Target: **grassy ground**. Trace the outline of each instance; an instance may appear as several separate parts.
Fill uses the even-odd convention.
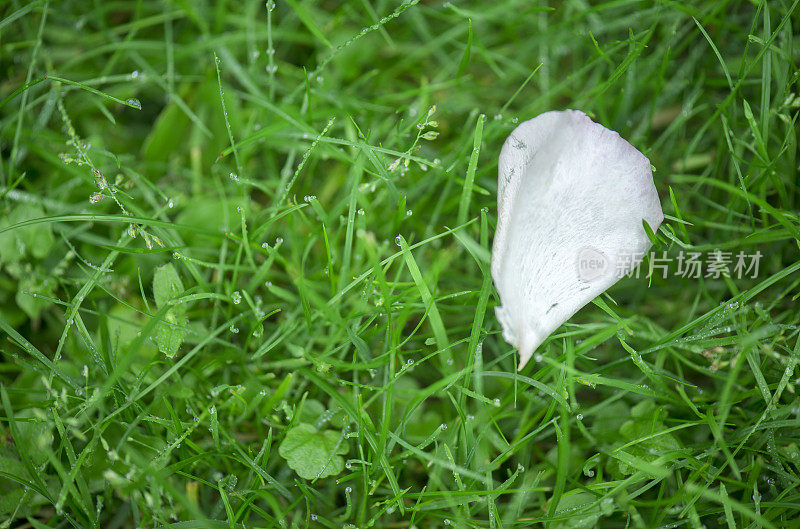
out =
[[[4,0],[0,5],[0,511],[4,527],[61,528],[410,527],[676,527],[779,528],[800,526],[800,377],[797,141],[800,8],[791,0],[453,2],[380,0],[240,2],[136,1],[57,2]],[[519,375],[514,350],[501,339],[492,307],[498,303],[488,270],[495,217],[497,154],[516,122],[560,108],[578,108],[622,134],[650,158],[666,216],[656,250],[677,259],[681,251],[763,253],[756,277],[679,277],[674,261],[666,278],[626,278],[560,328]]]

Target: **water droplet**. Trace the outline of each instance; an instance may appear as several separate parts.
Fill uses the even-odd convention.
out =
[[[141,104],[139,100],[135,98],[131,98],[127,99],[126,104],[130,107],[134,108],[138,110],[141,110],[142,108]]]
[[[276,237],[276,245],[277,245],[282,243],[284,239],[281,237]]]
[[[584,417],[582,413],[578,413],[576,417],[578,421],[582,421]]]
[[[443,431],[447,429],[447,425],[443,423],[441,424],[440,425],[440,429]]]
[[[230,332],[234,334],[237,334],[239,331],[239,329],[232,324],[231,324],[229,328]]]
[[[495,398],[493,402],[493,405],[496,407],[500,407],[501,403],[500,399],[499,398]]]
[[[234,304],[238,304],[241,302],[242,298],[241,293],[238,291],[234,291],[232,294],[232,300]]]
[[[175,204],[175,203],[172,198],[169,198],[168,203],[169,204],[167,204],[169,208],[173,208]]]
[[[401,235],[397,235],[395,238],[395,242],[397,246],[401,246],[401,243],[402,239]]]
[[[534,357],[534,361],[538,363],[542,361],[543,360],[543,356],[540,354],[536,354]]]
[[[413,215],[413,211],[410,209],[409,208],[406,212],[406,216],[411,216]]]
[[[239,182],[239,176],[233,172],[230,172],[229,174],[229,178],[235,182]]]

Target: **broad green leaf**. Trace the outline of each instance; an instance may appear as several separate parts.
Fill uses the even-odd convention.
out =
[[[304,401],[302,408],[298,412],[297,420],[300,422],[314,423],[325,411],[325,406],[319,401],[315,399],[308,399]]]
[[[21,485],[19,487],[0,494],[0,515],[9,515],[14,513],[22,500],[25,492]],[[27,510],[23,509],[23,514],[25,514]]]
[[[569,519],[559,521],[552,524],[552,529],[590,529],[594,527],[601,516],[601,512],[600,505],[590,506],[598,500],[594,495],[586,492],[578,492],[576,493],[567,493],[561,497],[555,512],[556,517],[569,516]]]
[[[16,261],[23,255],[17,244],[17,238],[14,230],[0,233],[0,263],[7,263]],[[0,230],[12,225],[15,223],[15,216],[13,212],[5,215],[0,212]]]
[[[166,162],[176,152],[183,152],[179,148],[189,136],[188,131],[190,123],[189,118],[176,102],[172,101],[161,111],[144,143],[142,150],[146,160],[153,162]],[[181,97],[187,99],[188,91],[185,86],[180,92]]]
[[[48,460],[47,452],[51,450],[51,445],[53,441],[53,434],[49,425],[40,421],[33,422],[25,421],[21,421],[17,426],[19,437],[14,439],[16,445],[24,447],[33,463],[38,466]]]
[[[30,318],[34,319],[38,318],[43,310],[49,306],[51,302],[37,296],[52,296],[54,292],[54,283],[52,279],[47,277],[43,278],[37,274],[28,274],[21,277],[18,285],[15,299],[17,304]]]
[[[651,399],[639,403],[631,409],[631,419],[622,424],[619,430],[620,437],[625,443],[634,442],[625,448],[625,452],[647,463],[653,463],[663,454],[679,449],[680,445],[671,433],[661,434],[658,433],[667,429],[663,422],[663,408],[657,408]],[[634,474],[638,469],[622,461],[619,461],[619,471],[624,475]]]
[[[169,357],[174,356],[178,351],[183,341],[186,323],[185,308],[181,303],[170,307],[156,328],[156,340],[160,351]],[[183,284],[174,266],[170,263],[157,269],[154,275],[153,290],[156,306],[160,310],[169,305],[170,300],[177,298],[184,292]]]
[[[0,455],[0,469],[5,473],[24,479],[29,479],[29,475],[27,470],[23,463],[16,459],[4,455]],[[0,483],[7,478],[3,477],[0,477]]]
[[[340,433],[331,430],[319,431],[313,426],[309,424],[301,423],[289,430],[279,448],[279,453],[299,476],[305,479],[313,479],[336,475],[344,470],[344,461],[341,456],[348,452],[347,442],[341,439]]]
[[[0,235],[0,261],[7,262],[12,262],[27,255],[40,259],[48,255],[55,241],[50,223],[39,223],[5,232]],[[28,220],[48,216],[39,205],[25,204],[20,204],[11,211],[0,223],[0,228],[12,226]]]

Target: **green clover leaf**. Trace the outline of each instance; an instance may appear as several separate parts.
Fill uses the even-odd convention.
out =
[[[167,311],[162,321],[158,322],[156,329],[156,340],[160,351],[169,357],[173,357],[178,351],[183,341],[185,329],[187,322],[185,314],[186,310],[183,304],[170,307]],[[153,282],[153,290],[157,308],[160,310],[169,305],[171,300],[179,297],[184,291],[184,286],[174,266],[170,263],[156,269]]]
[[[299,476],[305,479],[316,479],[339,474],[344,468],[344,459],[340,456],[347,453],[349,449],[346,441],[342,440],[340,434],[331,430],[320,431],[310,424],[301,423],[289,430],[279,448],[279,453]]]

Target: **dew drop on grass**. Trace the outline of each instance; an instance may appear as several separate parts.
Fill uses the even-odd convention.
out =
[[[142,109],[142,106],[139,100],[135,98],[131,98],[127,99],[126,104],[130,107],[140,110]]]
[[[175,204],[173,199],[171,198],[168,199],[168,204],[167,204],[169,208],[174,208],[174,206]]]
[[[410,209],[409,208],[406,212],[406,216],[411,216],[413,215],[413,211]]]
[[[395,238],[395,242],[397,246],[401,246],[401,241],[402,239],[400,235],[397,235]]]
[[[242,300],[242,296],[240,292],[235,290],[232,294],[232,300],[234,304],[239,304]]]
[[[576,417],[578,421],[582,421],[584,417],[582,413],[578,413]]]
[[[229,173],[229,177],[232,181],[236,182],[239,182],[239,176],[236,174],[232,172]]]
[[[500,407],[501,403],[500,399],[499,398],[495,398],[493,402],[493,405],[496,407]]]

